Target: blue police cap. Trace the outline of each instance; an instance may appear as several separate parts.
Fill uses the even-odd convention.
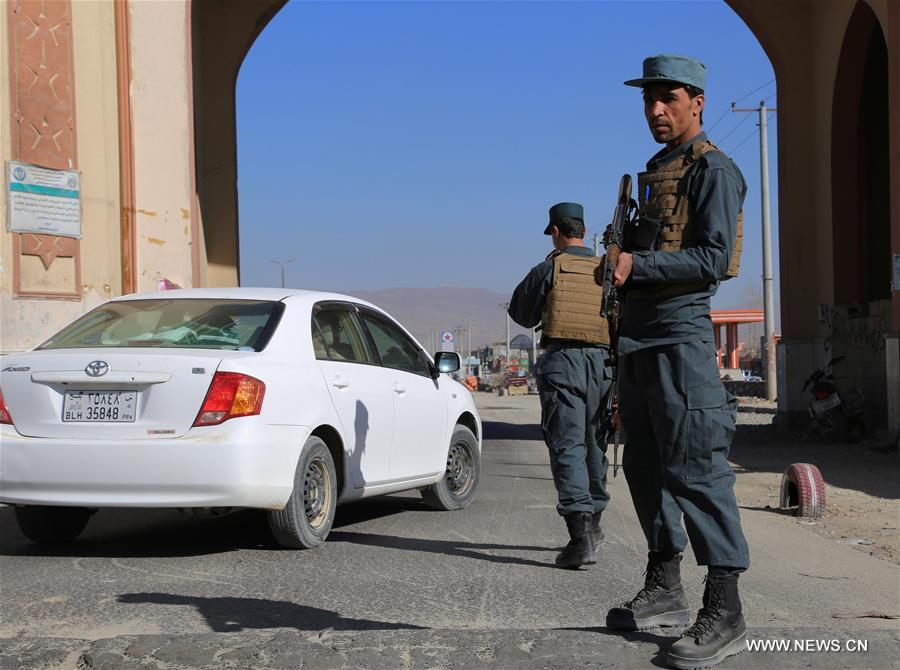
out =
[[[556,220],[564,218],[577,218],[584,222],[584,212],[582,204],[567,202],[562,202],[552,206],[549,210],[549,222],[546,227],[544,233],[546,235],[551,235],[551,228]]]
[[[678,83],[691,86],[705,91],[707,71],[706,66],[696,60],[682,56],[670,55],[659,55],[646,58],[643,62],[643,77],[624,81],[625,85],[640,87],[650,83],[665,82]]]

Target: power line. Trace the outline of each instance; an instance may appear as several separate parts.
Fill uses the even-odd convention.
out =
[[[744,116],[731,130],[722,137],[718,139],[718,142],[721,143],[743,124],[750,116]]]
[[[773,79],[760,86],[734,101],[733,104],[740,102],[748,97],[754,93],[764,88],[775,81],[774,77]]]
[[[715,122],[708,129],[704,129],[706,133],[711,132],[725,117],[728,113],[736,104],[736,103],[741,101],[758,91],[776,81],[772,79],[732,102],[731,107],[725,109],[721,116],[717,118]],[[772,93],[769,97],[764,100],[768,100],[776,94]]]
[[[722,115],[707,129],[704,130],[707,134],[718,125],[721,121],[727,115],[730,110],[730,107],[726,108]]]
[[[757,128],[747,136],[738,144],[732,149],[726,152],[727,154],[732,155],[744,144],[758,133],[758,125]],[[776,114],[776,112],[772,112],[767,115],[767,121],[774,117]]]

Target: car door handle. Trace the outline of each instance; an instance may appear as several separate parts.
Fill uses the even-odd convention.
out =
[[[345,379],[341,377],[337,377],[332,380],[332,384],[335,388],[342,389],[346,388],[350,386],[350,382]]]
[[[396,394],[401,395],[405,394],[406,390],[405,386],[402,385],[396,382],[393,386],[393,390]]]

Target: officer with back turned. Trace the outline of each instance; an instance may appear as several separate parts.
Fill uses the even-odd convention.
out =
[[[615,285],[625,287],[618,342],[621,418],[627,437],[623,466],[635,508],[648,543],[649,554],[644,586],[633,599],[608,611],[607,627],[628,630],[690,623],[690,612],[680,580],[681,555],[689,539],[699,565],[709,566],[702,606],[694,622],[668,650],[668,664],[678,668],[708,667],[745,648],[746,629],[737,587],[739,574],[749,567],[749,552],[733,491],[734,475],[726,459],[735,432],[736,402],[720,382],[709,304],[721,281],[737,275],[741,244],[741,209],[747,187],[735,163],[712,144],[701,129],[707,68],[694,59],[666,55],[646,58],[642,77],[624,83],[642,88],[645,119],[655,140],[664,145],[638,177],[639,221],[628,228],[623,251],[615,269]]]
[[[597,443],[606,394],[611,384],[608,323],[599,314],[601,290],[594,280],[594,273],[601,261],[583,243],[585,231],[583,207],[579,204],[563,202],[549,208],[549,222],[543,234],[551,235],[554,250],[545,261],[535,266],[515,289],[508,308],[510,317],[520,325],[530,328],[542,323],[541,347],[546,351],[537,368],[544,438],[550,452],[551,468],[558,495],[558,511],[565,519],[570,541],[556,558],[556,565],[565,569],[595,563],[597,559],[596,545],[602,538],[600,519],[609,499],[606,489],[607,458],[605,454],[606,446]]]

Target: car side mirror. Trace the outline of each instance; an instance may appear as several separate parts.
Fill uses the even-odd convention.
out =
[[[461,366],[461,359],[459,354],[455,352],[440,351],[435,353],[434,360],[435,365],[439,373],[450,373],[459,370]]]

